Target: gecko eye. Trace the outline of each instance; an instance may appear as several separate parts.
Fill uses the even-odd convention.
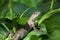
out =
[[[35,19],[33,19],[32,22],[35,22]]]
[[[36,14],[37,14],[37,12],[33,13]]]
[[[34,20],[31,21],[34,22]]]

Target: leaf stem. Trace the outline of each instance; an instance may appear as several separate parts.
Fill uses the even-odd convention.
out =
[[[22,17],[24,14],[25,13],[31,8],[27,8],[20,16],[19,18],[23,18]]]
[[[52,0],[51,3],[50,10],[53,10],[54,1]]]
[[[7,26],[3,23],[1,23],[8,32],[10,31]]]
[[[60,8],[57,9],[53,10],[52,10],[48,12],[44,15],[43,15],[39,21],[38,22],[38,26],[41,25],[41,24],[44,20],[48,18],[57,12],[60,12]]]
[[[12,2],[9,0],[8,7],[10,13],[12,14]]]

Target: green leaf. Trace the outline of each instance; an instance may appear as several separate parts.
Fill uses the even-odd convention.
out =
[[[28,17],[24,17],[20,19],[18,19],[18,23],[22,25],[25,25],[27,22],[29,18]]]
[[[36,40],[38,40],[40,38],[37,36],[41,35],[41,34],[35,31],[31,31],[23,40],[31,40],[36,38]]]
[[[12,40],[12,37],[10,33],[8,37],[9,38],[4,39],[7,40]]]
[[[48,18],[57,12],[60,12],[60,8],[47,12],[45,15],[44,14],[38,22],[38,25],[42,25],[41,24],[44,20]]]
[[[8,11],[5,18],[7,18],[11,20],[15,18],[16,18],[16,16],[13,12],[12,14],[9,12]]]
[[[7,10],[7,5],[5,4],[1,10],[0,13],[0,18],[5,18]]]
[[[0,6],[2,6],[4,4],[5,0],[0,0]]]
[[[7,31],[1,24],[0,27],[0,40],[3,40],[5,36],[4,36]]]
[[[36,7],[40,2],[41,4],[43,0],[12,0],[10,1],[18,2],[22,3],[30,7]]]
[[[47,34],[47,32],[46,27],[43,23],[40,28],[39,32],[38,32],[34,30],[28,33],[27,36],[22,40],[41,40],[41,37],[39,38],[40,35]]]
[[[46,24],[46,29],[47,27],[48,34],[51,40],[60,40],[60,13],[56,14],[50,17],[43,22]]]

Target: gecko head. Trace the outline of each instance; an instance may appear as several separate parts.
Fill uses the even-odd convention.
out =
[[[37,11],[33,14],[38,15],[42,12]]]

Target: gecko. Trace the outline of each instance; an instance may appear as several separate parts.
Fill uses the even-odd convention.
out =
[[[32,15],[28,21],[28,25],[31,27],[36,31],[38,31],[35,27],[35,23],[34,25],[36,17],[41,13],[37,11],[36,12],[32,14]]]
[[[35,27],[34,23],[35,19],[35,18],[41,13],[37,11],[33,13],[27,22],[27,23],[29,26],[27,27],[31,27],[29,29],[33,28],[35,31],[38,31]],[[18,40],[19,38],[22,39],[28,32],[29,31],[31,30],[27,30],[23,28],[21,28],[21,30],[20,28],[14,36],[13,35],[13,40]]]

